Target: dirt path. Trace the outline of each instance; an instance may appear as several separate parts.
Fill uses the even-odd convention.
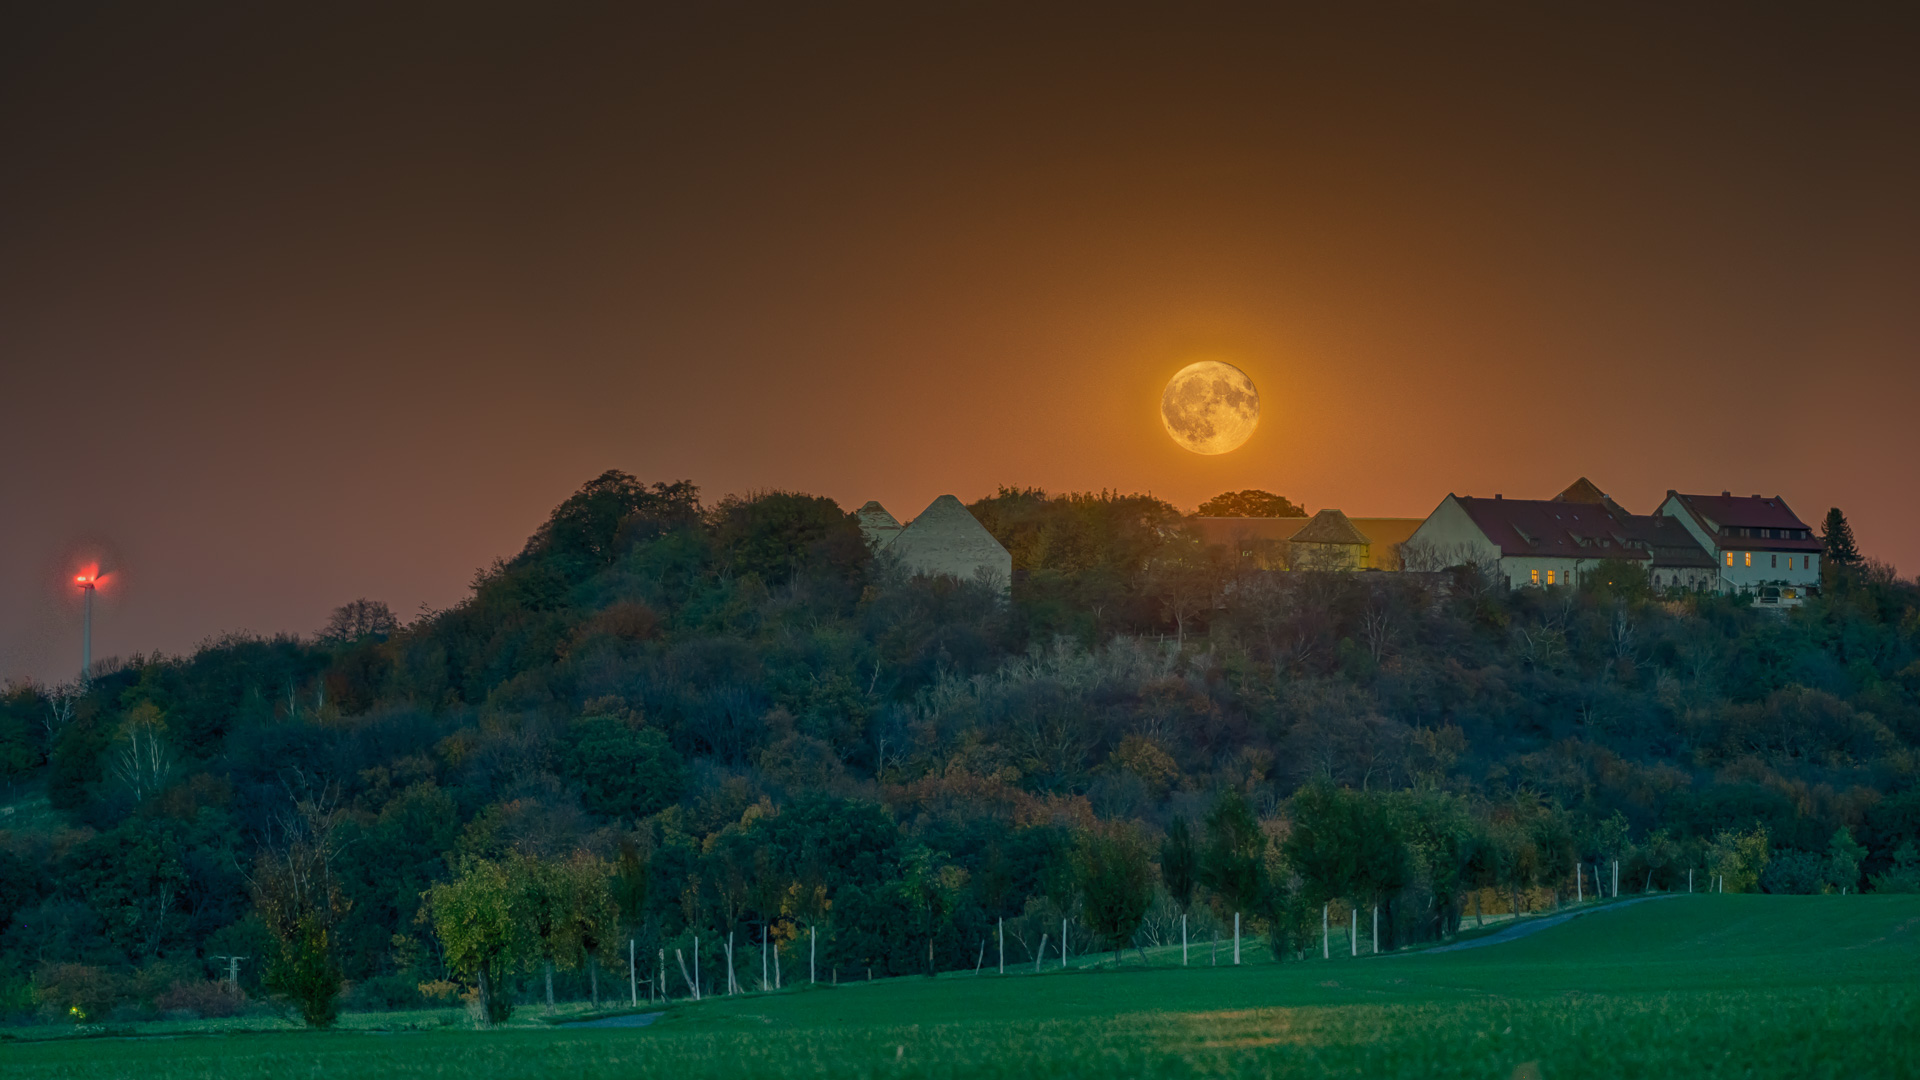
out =
[[[1510,942],[1579,917],[1616,910],[1639,903],[1669,898],[1677,894],[1661,894],[1653,896],[1642,896],[1596,908],[1566,913],[1517,923],[1488,935],[1467,941],[1409,953],[1403,955],[1423,955],[1477,948]]]

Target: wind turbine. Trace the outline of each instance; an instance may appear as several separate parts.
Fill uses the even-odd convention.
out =
[[[83,688],[90,681],[91,661],[91,622],[94,596],[97,591],[99,576],[97,571],[76,575],[75,584],[83,591],[84,599],[82,666],[80,681]]]

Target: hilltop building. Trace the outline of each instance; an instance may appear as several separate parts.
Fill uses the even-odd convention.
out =
[[[862,530],[877,553],[884,551],[894,556],[909,573],[951,577],[990,584],[1004,595],[1010,591],[1012,568],[1011,554],[954,495],[942,495],[904,526],[876,501],[870,501],[855,512]]]
[[[1764,604],[1797,605],[1818,585],[1820,542],[1779,496],[1685,495],[1672,490],[1654,515],[1633,515],[1583,476],[1551,500],[1508,500],[1497,494],[1491,499],[1449,495],[1408,541],[1409,554],[1427,570],[1473,562],[1493,570],[1515,587],[1570,584],[1601,561],[1616,558],[1644,566],[1655,589],[1749,593]]]
[[[1713,555],[1672,518],[1659,513],[1644,516],[1631,514],[1602,492],[1584,476],[1554,498],[1558,502],[1603,506],[1621,525],[1627,541],[1647,552],[1650,581],[1654,588],[1662,590],[1675,588],[1687,591],[1705,591],[1717,588]]]
[[[1499,494],[1490,499],[1449,495],[1407,543],[1426,570],[1475,562],[1505,578],[1511,587],[1575,584],[1590,569],[1606,560],[1621,560],[1644,567],[1654,587],[1703,591],[1716,587],[1712,555],[1684,528],[1676,529],[1665,515],[1633,515],[1583,476],[1551,500],[1508,500]]]
[[[1820,581],[1821,542],[1779,496],[1734,496],[1724,490],[1719,496],[1681,494],[1671,489],[1656,514],[1678,522],[1709,555],[1709,561],[1717,575],[1716,587],[1721,591],[1753,594],[1760,603],[1798,605]]]
[[[900,522],[877,501],[869,500],[855,512],[862,532],[873,550],[878,551],[887,548],[903,527]]]
[[[1317,513],[1288,540],[1288,559],[1290,567],[1297,569],[1341,570],[1359,570],[1368,568],[1370,540],[1338,509],[1323,509]]]
[[[1400,546],[1420,525],[1423,519],[1373,518],[1351,519],[1336,509],[1326,509],[1311,517],[1248,518],[1244,517],[1196,517],[1189,520],[1207,545],[1227,548],[1240,563],[1262,569],[1286,569],[1401,570]]]

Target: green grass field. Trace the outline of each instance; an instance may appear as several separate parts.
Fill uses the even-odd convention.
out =
[[[891,980],[673,1005],[651,1028],[582,1030],[525,1023],[482,1033],[423,1015],[351,1017],[354,1028],[327,1033],[176,1030],[171,1036],[20,1041],[0,1045],[0,1073],[8,1077],[454,1077],[759,1077],[1350,1076],[1381,1077],[1920,1076],[1920,896],[1773,897],[1687,896],[1596,912],[1516,941],[1471,950],[1230,967],[1080,969],[1047,974]]]

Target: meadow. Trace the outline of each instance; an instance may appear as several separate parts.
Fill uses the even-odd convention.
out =
[[[509,1028],[475,1032],[460,1014],[353,1014],[339,1031],[316,1033],[182,1025],[108,1037],[28,1040],[44,1032],[17,1031],[0,1048],[0,1071],[9,1077],[452,1077],[787,1077],[1365,1076],[1369,1077],[1920,1076],[1920,897],[1700,895],[1601,909],[1517,940],[1469,950],[1410,952],[1298,962],[1211,966],[1204,947],[1184,969],[1163,949],[1151,965],[1099,963],[1041,974],[987,974],[895,979],[672,1003],[644,1028],[573,1028],[548,1024],[541,1009],[523,1007]]]

